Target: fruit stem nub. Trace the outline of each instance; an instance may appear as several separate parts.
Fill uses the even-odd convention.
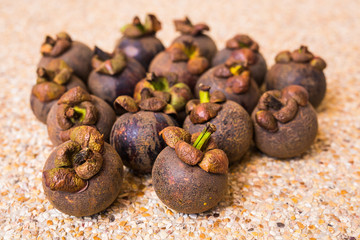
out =
[[[193,145],[193,147],[198,148],[196,149],[201,150],[204,145],[206,145],[206,144],[210,138],[211,134],[215,132],[216,130],[216,129],[215,125],[211,124],[212,123],[207,123],[205,127],[195,141]]]
[[[199,85],[200,90],[199,93],[200,103],[206,103],[210,102],[210,92],[209,94],[210,87],[202,84]]]

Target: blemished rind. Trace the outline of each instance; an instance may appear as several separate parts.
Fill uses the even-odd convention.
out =
[[[254,123],[254,139],[256,147],[261,151],[269,156],[284,159],[298,156],[307,151],[315,140],[318,128],[317,116],[315,111],[311,104],[307,104],[305,107],[299,106],[298,111],[294,119],[284,124],[280,122],[277,122],[278,126],[278,131],[273,133],[266,130],[256,123],[255,116],[258,108],[255,109],[252,115],[252,120]]]
[[[232,92],[226,91],[226,86],[227,78],[220,78],[215,76],[214,73],[217,67],[213,67],[206,72],[201,76],[197,82],[194,90],[196,98],[199,98],[199,93],[200,87],[199,89],[200,84],[206,85],[211,87],[210,90],[210,94],[215,91],[218,90],[223,92],[228,100],[231,100],[241,105],[250,114],[256,106],[258,101],[260,97],[260,91],[256,83],[252,77],[250,81],[250,86],[247,92],[242,94],[236,94]]]
[[[248,66],[252,76],[259,87],[262,85],[265,80],[265,78],[267,70],[267,65],[265,60],[262,54],[260,53],[255,53],[256,55],[257,60],[256,64]],[[214,57],[212,63],[212,67],[225,63],[227,59],[231,56],[231,53],[235,50],[233,50],[225,48],[221,50],[217,52],[217,53]]]
[[[46,124],[47,117],[49,112],[51,108],[58,100],[58,99],[48,102],[42,102],[32,94],[30,96],[30,102],[31,108],[33,112],[37,119],[41,121],[42,123]],[[83,81],[79,79],[79,78],[73,75],[72,76],[70,80],[65,86],[67,91],[72,88],[79,86],[84,89],[87,90],[86,86]]]
[[[58,191],[53,191],[45,185],[44,177],[42,181],[44,191],[47,198],[53,206],[63,213],[79,217],[92,215],[104,210],[112,204],[116,199],[121,190],[123,178],[123,165],[121,159],[114,149],[109,144],[105,143],[104,145],[103,160],[103,165],[99,172],[89,180],[87,189],[80,193],[73,193]],[[45,164],[43,171],[51,169],[55,167],[54,161],[56,156],[56,150],[60,147],[58,147],[50,155]]]
[[[223,150],[226,154],[229,160],[229,164],[240,161],[242,157],[248,150],[250,146],[252,140],[253,132],[253,125],[249,115],[242,106],[236,103],[228,100],[222,105],[222,109],[219,111],[217,116],[209,121],[211,123],[215,125],[217,129],[211,136],[215,141],[219,149]],[[206,125],[206,123],[200,124],[193,124],[188,116],[185,120],[183,128],[188,131],[192,134],[197,132],[201,132]]]
[[[88,87],[91,93],[99,97],[107,102],[112,106],[113,103],[118,96],[125,95],[132,96],[136,83],[145,77],[146,72],[142,65],[133,58],[127,57],[127,64],[125,68],[119,73],[113,76],[99,73],[94,70],[90,73],[88,81]]]
[[[109,104],[108,104],[103,100],[93,95],[91,95],[92,102],[96,108],[98,112],[98,118],[96,123],[94,127],[96,127],[99,132],[104,135],[104,140],[109,143],[109,140],[111,129],[116,119],[116,115],[114,111]],[[61,145],[62,141],[60,137],[60,133],[62,130],[58,124],[56,119],[56,115],[58,107],[58,104],[54,104],[50,110],[47,119],[47,127],[49,138],[55,146]]]
[[[110,142],[119,154],[126,166],[139,173],[150,173],[155,160],[157,156],[163,149],[166,145],[161,136],[159,136],[160,131],[169,126],[176,126],[177,124],[173,118],[161,112],[155,112],[141,111],[136,113],[126,113],[120,116],[115,122],[111,131]]]
[[[145,37],[135,38],[123,37],[118,40],[116,44],[115,48],[123,50],[126,55],[133,58],[139,62],[146,69],[148,69],[149,65],[152,60],[157,54],[165,49],[162,43],[159,39],[154,36],[143,36]]]
[[[181,43],[185,41],[191,40],[198,46],[199,46],[200,51],[200,55],[208,59],[208,60],[210,64],[217,51],[217,47],[214,41],[207,35],[202,33],[195,36],[187,35],[181,35],[173,40],[172,44],[176,42],[181,42]]]
[[[304,87],[308,91],[309,95],[309,101],[315,108],[318,107],[325,96],[326,88],[326,80],[325,76],[323,72],[307,64],[301,63],[291,62],[284,64],[278,63],[272,66],[270,70],[267,72],[265,81],[267,90],[271,90],[276,89],[280,90],[290,85],[299,85]]]
[[[37,66],[40,67],[45,67],[49,64],[52,59],[61,59],[65,61],[74,72],[74,74],[81,78],[85,82],[87,82],[88,77],[91,71],[91,61],[93,54],[92,50],[86,45],[80,42],[72,41],[70,48],[60,55],[56,57],[43,56],[40,60]]]
[[[227,174],[215,174],[206,172],[198,166],[191,166],[185,163],[178,158],[174,150],[167,146],[158,156],[155,162],[152,173],[152,180],[155,192],[161,201],[170,208],[182,213],[198,213],[206,211],[216,206],[227,193]]]
[[[164,76],[169,72],[177,74],[178,80],[178,82],[181,82],[186,84],[191,88],[189,89],[193,90],[197,80],[198,80],[199,76],[198,75],[194,75],[189,72],[187,68],[187,63],[186,61],[176,62],[172,62],[170,55],[170,53],[166,51],[163,51],[156,55],[149,67],[149,72],[153,72],[154,73],[158,76]]]

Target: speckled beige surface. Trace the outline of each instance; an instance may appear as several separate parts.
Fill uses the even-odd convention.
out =
[[[0,239],[45,239],[49,238],[108,239],[341,239],[360,239],[360,56],[360,2],[352,0],[342,1],[331,0],[307,1],[176,1],[62,1],[26,1],[2,0],[0,10],[0,84]],[[318,110],[319,130],[316,142],[304,156],[288,161],[282,161],[267,157],[256,151],[249,153],[243,163],[231,168],[229,194],[217,207],[208,212],[197,215],[184,215],[169,210],[158,200],[151,184],[150,176],[136,177],[127,172],[123,191],[114,204],[103,213],[91,217],[77,218],[63,214],[53,208],[45,198],[41,184],[41,169],[53,147],[47,137],[46,127],[35,119],[29,107],[29,96],[31,88],[35,81],[35,66],[40,57],[39,48],[46,34],[54,34],[62,30],[68,31],[74,39],[82,41],[91,46],[95,44],[110,51],[119,35],[118,29],[137,13],[142,17],[148,12],[155,12],[163,24],[163,29],[158,35],[166,45],[176,36],[171,20],[188,15],[194,22],[205,21],[212,27],[210,34],[215,39],[219,48],[223,47],[226,39],[239,32],[246,33],[258,41],[269,66],[273,64],[275,54],[280,50],[297,48],[301,44],[307,44],[311,51],[323,57],[329,63],[325,72],[328,84],[326,98]]]

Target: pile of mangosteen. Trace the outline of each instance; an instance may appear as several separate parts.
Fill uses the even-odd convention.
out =
[[[118,39],[112,52],[106,52],[95,46],[92,50],[83,43],[74,40],[65,32],[58,33],[55,38],[47,36],[40,49],[42,56],[37,67],[37,80],[31,91],[30,102],[34,114],[41,122],[46,123],[50,140],[56,147],[47,160],[43,170],[43,188],[48,199],[59,211],[76,216],[88,216],[106,209],[119,195],[123,179],[123,164],[134,174],[152,174],[154,189],[160,200],[168,207],[183,213],[200,213],[215,207],[227,193],[227,175],[230,167],[240,163],[244,155],[251,149],[256,149],[270,157],[282,159],[287,159],[300,156],[308,151],[317,134],[318,124],[316,110],[326,93],[326,80],[323,71],[326,65],[324,60],[310,52],[305,45],[293,51],[281,51],[275,58],[275,65],[269,69],[256,41],[246,34],[237,34],[228,40],[224,48],[219,51],[213,39],[205,33],[211,29],[204,23],[193,24],[188,18],[174,21],[175,29],[181,33],[167,48],[155,35],[161,29],[161,23],[153,14],[148,14],[143,22],[137,17],[130,23],[121,28],[122,37]]]

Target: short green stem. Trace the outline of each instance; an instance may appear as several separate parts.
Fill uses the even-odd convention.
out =
[[[73,123],[78,122],[82,122],[85,118],[86,114],[86,110],[85,108],[81,108],[77,106],[74,106],[73,108],[75,112],[75,116],[71,118],[71,120]]]
[[[200,103],[206,103],[210,102],[210,92],[209,94],[210,87],[202,84],[200,84],[199,89],[200,87],[199,93]]]
[[[204,129],[202,131],[195,141],[193,145],[196,148],[201,151],[204,145],[206,145],[206,144],[210,138],[211,134],[215,132],[216,130],[216,128],[214,124],[208,123]]]
[[[231,67],[230,66],[230,71],[232,74],[233,75],[239,75],[239,73],[242,67],[241,65],[236,65]]]
[[[157,76],[153,73],[148,73],[146,77],[146,79],[153,87],[156,91],[168,91],[169,89],[169,84],[166,78],[167,77],[159,77]]]

